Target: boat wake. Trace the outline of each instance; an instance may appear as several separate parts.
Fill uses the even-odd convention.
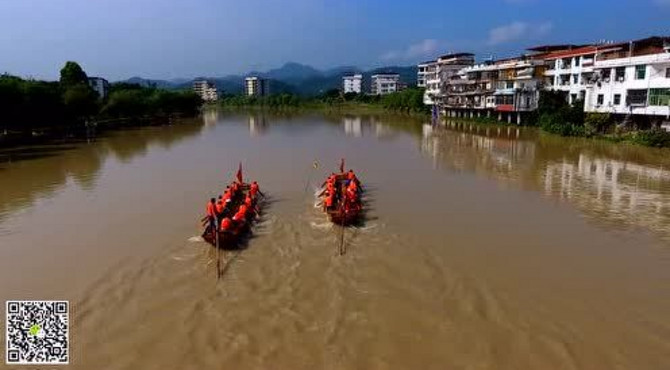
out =
[[[330,222],[319,223],[312,221],[311,223],[310,221],[310,225],[313,229],[324,230],[329,230],[333,228],[333,224]]]
[[[188,237],[188,242],[195,243],[199,242],[203,242],[205,240],[200,236],[193,236],[189,238]]]

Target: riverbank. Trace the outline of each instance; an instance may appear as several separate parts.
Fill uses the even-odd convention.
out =
[[[0,150],[5,149],[9,149],[20,146],[38,145],[62,142],[67,142],[93,138],[101,135],[109,131],[135,127],[144,127],[169,125],[187,119],[194,117],[176,114],[171,115],[152,116],[106,119],[98,121],[94,120],[81,124],[65,126],[51,127],[38,127],[28,131],[14,131],[6,130],[0,133]]]

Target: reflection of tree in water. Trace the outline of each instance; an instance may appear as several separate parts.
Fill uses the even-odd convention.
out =
[[[70,178],[80,187],[86,191],[95,188],[101,166],[110,152],[126,162],[139,155],[144,154],[151,143],[156,143],[168,149],[175,143],[201,131],[203,121],[197,120],[172,125],[141,130],[126,130],[112,132],[109,137],[105,137],[91,143],[73,142],[66,145],[58,144],[13,149],[0,152],[0,156],[5,159],[0,166],[0,220],[10,212],[30,206],[38,198],[52,196],[54,192],[62,188]]]
[[[570,202],[587,215],[599,220],[643,227],[657,232],[670,239],[670,161],[666,151],[648,148],[612,144],[606,142],[541,135],[535,130],[462,123],[447,123],[446,128],[425,127],[421,147],[422,153],[433,160],[436,167],[444,167],[454,170],[472,172],[496,179],[515,183],[524,188],[540,191],[549,196]]]
[[[106,148],[122,163],[128,163],[136,157],[146,155],[148,148],[150,144],[158,144],[165,149],[169,149],[175,143],[189,136],[199,133],[204,125],[202,119],[191,119],[171,125],[165,126],[145,127],[135,128],[113,133],[108,137],[101,140]]]

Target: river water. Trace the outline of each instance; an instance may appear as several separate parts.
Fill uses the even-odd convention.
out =
[[[392,116],[274,115],[209,111],[200,119],[170,126],[120,130],[89,141],[0,151],[0,299],[63,299],[71,301],[71,369],[670,369],[670,151],[543,135],[534,130],[450,122],[432,126],[420,120]],[[224,252],[222,278],[216,281],[215,250],[197,238],[206,200],[218,193],[233,176],[242,161],[246,178],[259,181],[267,197],[263,215],[245,250]],[[316,187],[343,156],[366,185],[367,217],[361,226],[345,230],[345,255],[338,255],[339,232],[314,205]]]

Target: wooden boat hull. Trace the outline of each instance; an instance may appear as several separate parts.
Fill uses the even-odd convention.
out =
[[[359,194],[358,201],[353,209],[345,210],[339,202],[334,209],[324,210],[332,223],[339,225],[346,226],[350,226],[359,222],[363,211],[363,203],[361,200],[362,190],[359,190]],[[341,189],[344,185],[346,178],[343,173],[338,175],[338,189]],[[321,199],[325,202],[325,196]],[[360,182],[358,182],[358,183],[360,187]]]
[[[251,229],[248,222],[241,226],[233,232],[218,231],[219,242],[219,248],[229,250],[240,249],[240,243],[242,239],[249,236]],[[210,226],[207,226],[204,231],[202,235],[203,240],[216,247],[216,236],[211,230]]]
[[[248,213],[246,219],[243,224],[239,224],[231,231],[225,231],[217,230],[218,234],[218,246],[223,249],[232,250],[241,248],[242,241],[248,238],[251,233],[251,226],[255,218],[255,213]],[[242,192],[233,198],[230,208],[227,208],[217,221],[216,226],[220,225],[221,217],[232,217],[236,210],[242,203],[250,188],[248,183],[241,186]],[[208,243],[216,247],[217,243],[216,233],[212,231],[212,225],[207,223],[201,236]],[[258,207],[258,199],[253,204],[254,209]]]

